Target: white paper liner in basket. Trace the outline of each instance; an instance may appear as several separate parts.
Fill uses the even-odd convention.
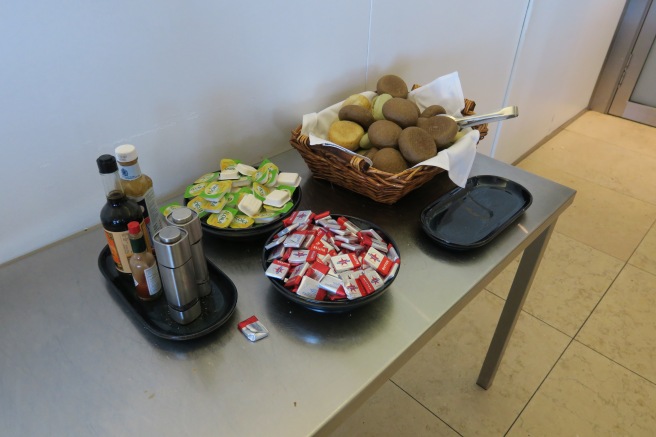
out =
[[[467,133],[450,147],[441,151],[434,157],[420,163],[415,166],[422,165],[440,167],[447,171],[450,179],[458,186],[464,187],[469,176],[476,153],[476,146],[481,135],[478,130],[468,128],[463,131]],[[432,104],[438,104],[444,107],[447,114],[459,117],[464,106],[464,97],[458,73],[454,72],[437,78],[428,84],[411,91],[408,95],[408,99],[416,103],[421,111]],[[330,125],[338,119],[338,114],[343,102],[339,102],[317,113],[311,113],[303,116],[302,128],[301,133],[309,138],[309,145],[314,146],[331,145],[352,154],[354,153],[327,140],[327,135]],[[360,93],[371,101],[377,94],[371,91],[367,91]],[[371,161],[367,158],[363,157],[370,165]]]

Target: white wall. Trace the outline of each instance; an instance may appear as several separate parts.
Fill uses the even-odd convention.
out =
[[[500,124],[492,156],[506,162],[514,162],[545,137],[587,107],[626,0],[532,0],[525,33],[518,55],[508,94],[507,103],[519,106],[520,117],[515,121]]]
[[[499,2],[472,0],[465,4],[443,0],[359,0],[252,2],[150,0],[109,2],[25,0],[20,2],[3,2],[0,11],[0,139],[2,154],[0,161],[0,264],[98,223],[98,214],[104,200],[95,160],[101,153],[112,153],[115,146],[129,141],[138,147],[142,170],[152,176],[159,198],[175,195],[196,175],[215,169],[221,157],[234,157],[251,162],[287,149],[290,132],[307,112],[317,111],[355,92],[372,89],[379,75],[389,72],[402,75],[409,83],[424,83],[444,73],[459,70],[466,97],[476,100],[479,114],[501,108],[512,76],[509,101],[520,106],[521,118],[506,123],[497,143],[494,128],[478,149],[490,155],[495,144],[498,157],[508,162],[586,105],[623,2],[610,0],[601,9],[591,0],[506,0]],[[516,72],[511,76],[526,12],[535,2]],[[548,127],[534,128],[535,120],[550,120]],[[553,30],[556,24],[567,27],[563,35]],[[551,56],[546,63],[540,54]]]

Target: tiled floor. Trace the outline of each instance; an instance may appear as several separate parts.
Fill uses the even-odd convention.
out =
[[[578,190],[573,204],[559,220],[492,388],[486,392],[474,384],[517,264],[517,259],[335,432],[333,436],[651,436],[656,435],[656,129],[592,111],[585,113],[517,166]]]

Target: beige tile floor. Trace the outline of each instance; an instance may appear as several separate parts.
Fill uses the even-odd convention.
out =
[[[486,391],[474,384],[517,265],[517,259],[338,429],[335,436],[656,436],[656,128],[588,111],[517,165],[522,168],[578,190],[573,205],[560,217],[492,388]]]

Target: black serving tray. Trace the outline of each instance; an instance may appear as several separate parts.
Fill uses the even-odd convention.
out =
[[[309,299],[299,296],[285,288],[282,282],[274,278],[268,277],[275,289],[288,299],[303,307],[316,312],[325,313],[341,313],[350,311],[368,304],[380,298],[399,275],[402,266],[399,264],[396,274],[393,278],[377,291],[366,296],[352,300],[328,301],[321,301]],[[392,244],[401,260],[401,254],[399,248],[389,234],[371,222],[344,214],[330,214],[334,217],[344,217],[362,229],[373,229],[383,237],[387,242]],[[269,251],[263,248],[261,262],[265,272],[269,264],[267,261]],[[284,226],[279,226],[269,237],[264,244],[265,247]]]
[[[467,250],[483,246],[492,240],[523,213],[532,204],[532,196],[530,192],[518,183],[498,176],[488,175],[483,175],[469,178],[464,188],[458,187],[438,199],[424,209],[421,215],[422,226],[427,235],[440,245],[453,250]]]
[[[212,292],[208,296],[201,298],[202,311],[200,316],[188,325],[180,325],[169,317],[167,301],[163,293],[159,298],[153,301],[143,301],[137,298],[131,275],[122,274],[117,271],[108,246],[105,246],[98,257],[98,265],[103,275],[111,284],[110,290],[141,323],[146,330],[159,337],[178,341],[194,339],[205,335],[215,330],[229,320],[235,309],[238,295],[235,285],[224,273],[211,262],[207,262]]]

